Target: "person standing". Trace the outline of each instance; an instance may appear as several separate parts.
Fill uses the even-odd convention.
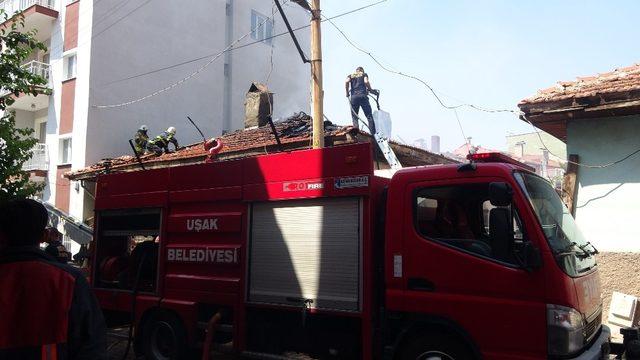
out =
[[[45,241],[47,236],[45,230],[48,220],[48,213],[43,205],[33,200],[13,200],[0,208],[0,237],[6,242],[0,252],[0,326],[0,359],[106,359],[106,326],[102,313],[86,279],[78,270],[60,263],[39,248],[39,244]]]
[[[376,133],[375,125],[368,97],[368,93],[372,90],[367,73],[365,73],[363,67],[357,67],[355,72],[347,77],[345,84],[346,95],[350,102],[352,119],[354,127],[359,129],[359,119],[358,114],[361,107],[368,121],[369,132],[373,135]]]
[[[55,258],[59,262],[65,264],[71,261],[71,254],[65,247],[62,242],[62,235],[57,229],[53,227],[46,228],[47,238],[45,241],[47,245],[44,250],[48,254]]]

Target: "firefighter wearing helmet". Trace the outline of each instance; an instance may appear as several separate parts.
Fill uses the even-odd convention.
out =
[[[177,150],[179,149],[178,141],[175,137],[176,131],[175,127],[169,127],[166,131],[149,141],[147,145],[147,149],[157,155],[161,155],[163,153],[170,153],[169,146],[170,143],[174,145],[174,149]]]
[[[134,147],[137,154],[144,154],[145,150],[146,150],[149,139],[149,137],[147,133],[148,132],[148,128],[146,125],[142,125],[137,131],[134,137]]]

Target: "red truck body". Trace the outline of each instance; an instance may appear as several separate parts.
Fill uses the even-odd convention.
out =
[[[216,163],[102,175],[97,179],[95,244],[93,250],[93,286],[103,309],[111,323],[134,314],[136,329],[136,349],[153,358],[183,357],[185,347],[204,342],[203,326],[217,315],[221,320],[213,340],[248,356],[286,356],[287,351],[307,353],[320,358],[428,358],[430,346],[437,351],[436,338],[458,358],[513,359],[547,359],[556,340],[562,349],[565,334],[551,335],[549,323],[573,314],[562,309],[575,309],[582,318],[576,320],[583,339],[565,355],[587,359],[596,358],[609,334],[600,324],[600,287],[596,263],[580,273],[567,274],[556,255],[548,242],[532,202],[513,172],[527,172],[512,163],[481,163],[472,166],[440,165],[399,170],[391,179],[375,176],[369,143],[266,155]],[[493,256],[498,246],[490,248],[492,229],[486,222],[495,215],[487,199],[478,194],[492,183],[506,183],[513,193],[509,212],[517,214],[518,243],[529,242],[537,251],[540,266],[528,268],[522,263]],[[476,241],[473,236],[446,241],[433,234],[428,220],[447,217],[442,212],[456,213],[442,204],[464,192],[465,207],[458,207],[457,228],[466,213],[470,227],[490,240]],[[574,251],[578,261],[592,261]],[[171,340],[169,344],[160,343],[165,333]]]

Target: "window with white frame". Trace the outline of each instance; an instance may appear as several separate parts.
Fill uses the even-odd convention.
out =
[[[72,155],[72,138],[68,137],[69,138],[62,138],[60,139],[59,148],[59,164],[63,165],[65,164],[69,164],[71,163]]]
[[[252,10],[251,17],[251,35],[254,40],[261,41],[271,46],[272,42],[273,31],[274,25],[273,20],[266,16],[261,14],[254,10]]]
[[[64,69],[63,73],[64,79],[65,80],[71,79],[76,77],[76,75],[77,57],[75,53],[65,56],[63,60]]]

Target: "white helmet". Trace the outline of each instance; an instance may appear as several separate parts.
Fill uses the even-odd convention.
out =
[[[176,131],[176,128],[172,126],[167,129],[167,133],[172,134],[170,135],[175,135]]]
[[[145,125],[141,125],[139,129],[140,131],[144,131],[144,132],[148,131],[148,127]]]

